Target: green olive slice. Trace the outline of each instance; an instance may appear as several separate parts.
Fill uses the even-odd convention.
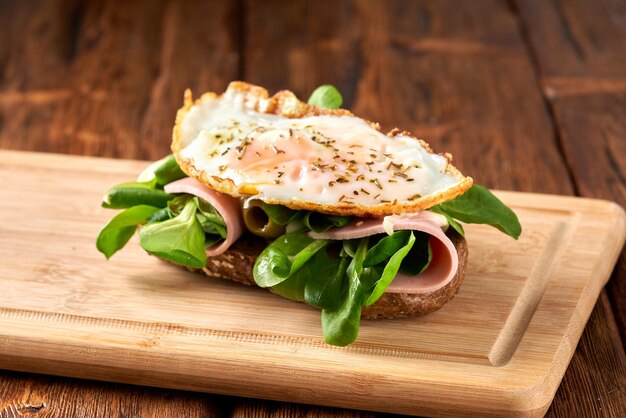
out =
[[[285,227],[277,224],[271,220],[262,208],[263,202],[259,200],[249,201],[247,206],[243,208],[243,220],[248,230],[255,235],[266,238],[275,238],[284,234],[285,232]]]

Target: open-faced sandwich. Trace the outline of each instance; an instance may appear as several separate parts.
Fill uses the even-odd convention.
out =
[[[462,282],[468,254],[461,222],[489,224],[516,239],[522,231],[516,215],[485,188],[477,185],[451,165],[452,155],[434,153],[427,143],[398,128],[384,135],[376,124],[357,117],[341,107],[341,96],[332,86],[321,86],[305,104],[292,93],[284,90],[270,97],[265,89],[242,82],[232,82],[223,95],[207,93],[194,102],[188,90],[173,129],[172,155],[150,165],[135,181],[118,185],[105,194],[102,206],[122,210],[101,230],[96,247],[109,258],[126,244],[138,227],[141,246],[150,254],[216,278],[223,278],[266,288],[283,297],[304,302],[321,309],[324,341],[343,347],[357,338],[360,318],[395,318],[421,315],[437,310],[452,298]]]

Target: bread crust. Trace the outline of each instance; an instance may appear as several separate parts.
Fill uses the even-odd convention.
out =
[[[464,176],[452,163],[452,155],[445,153],[441,154],[448,162],[445,172],[457,178],[460,182],[447,190],[407,202],[396,201],[370,206],[359,205],[355,203],[343,202],[335,204],[321,204],[313,202],[293,200],[276,200],[258,197],[266,203],[283,205],[295,210],[307,210],[334,215],[365,217],[382,217],[394,214],[409,213],[427,209],[465,193],[473,184],[472,178]],[[246,106],[250,109],[259,112],[291,118],[300,118],[323,115],[344,116],[355,116],[347,109],[322,109],[299,100],[291,91],[283,90],[270,97],[268,91],[261,87],[243,82],[236,81],[231,83],[224,94],[233,93],[244,94]],[[188,176],[193,177],[207,186],[220,192],[234,196],[253,196],[258,192],[253,185],[246,185],[246,194],[236,187],[232,180],[215,176],[210,176],[195,166],[193,160],[180,157],[180,151],[184,148],[181,130],[182,121],[191,108],[205,99],[214,99],[220,97],[214,93],[206,93],[194,102],[190,89],[185,91],[183,107],[178,110],[173,133],[172,151],[181,168]],[[430,152],[433,152],[429,144],[408,132],[395,128],[386,135],[391,137],[402,135],[412,137]],[[375,129],[381,131],[378,124],[365,120]]]
[[[362,318],[371,319],[388,319],[420,316],[437,310],[452,299],[457,292],[465,276],[468,254],[467,242],[460,234],[451,228],[445,233],[452,241],[457,250],[459,261],[458,270],[452,281],[442,288],[434,292],[425,294],[391,293],[385,293],[379,300],[369,307],[363,307]],[[209,258],[206,267],[202,269],[187,268],[188,270],[204,274],[212,278],[230,280],[250,286],[257,286],[253,278],[253,267],[256,260],[259,255],[267,245],[265,240],[249,233],[238,240],[223,254]]]

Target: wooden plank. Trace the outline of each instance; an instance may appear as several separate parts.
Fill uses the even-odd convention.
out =
[[[163,2],[153,2],[116,4],[112,1],[107,8],[95,2],[86,7],[82,2],[49,1],[18,9],[12,27],[16,36],[27,33],[32,36],[22,36],[22,41],[13,43],[5,67],[6,81],[2,87],[2,113],[12,117],[6,117],[2,132],[3,146],[21,149],[57,150],[61,152],[114,155],[123,155],[115,147],[130,148],[126,152],[131,155],[138,155],[137,129],[142,108],[149,93],[154,75],[158,73],[158,44],[161,34],[159,26],[153,24],[163,13]],[[36,146],[39,137],[47,137],[46,143]],[[38,9],[38,13],[29,13],[33,9]]]
[[[123,382],[399,413],[453,415],[460,413],[498,415],[509,413],[532,417],[545,412],[557,388],[593,306],[626,235],[626,216],[621,208],[605,201],[508,192],[499,195],[516,210],[526,231],[518,242],[486,226],[468,225],[469,249],[472,256],[461,291],[443,309],[425,317],[407,320],[363,322],[357,343],[342,349],[323,344],[317,310],[278,297],[266,291],[205,278],[160,262],[142,252],[135,241],[108,263],[95,249],[92,240],[112,212],[94,206],[106,185],[132,178],[146,163],[44,154],[27,154],[4,151],[0,153],[0,197],[5,204],[0,210],[4,222],[0,230],[0,283],[5,301],[0,305],[0,367]],[[330,375],[334,377],[321,387],[320,378]],[[28,251],[37,240],[41,251]],[[23,207],[27,195],[32,205]]]
[[[558,1],[548,2],[519,0],[518,7],[536,60],[544,91],[556,119],[561,145],[578,192],[583,196],[610,199],[626,206],[626,124],[626,55],[623,48],[626,43],[626,30],[623,23],[626,19],[626,9],[624,2],[602,1],[593,2],[575,1]],[[620,258],[613,278],[608,285],[609,294],[616,317],[623,344],[626,340],[626,251]]]
[[[345,105],[349,107],[355,102],[355,96],[362,66],[360,59],[360,36],[357,25],[360,18],[357,3],[350,1],[328,1],[284,2],[274,0],[266,2],[244,1],[243,51],[244,71],[242,78],[246,81],[263,86],[272,92],[284,89],[292,90],[300,97],[306,98],[320,84],[332,84],[340,88],[345,100]]]
[[[7,148],[106,156],[156,158],[168,152],[175,112],[180,107],[184,88],[190,87],[196,90],[221,89],[238,74],[235,3],[229,2],[186,2],[179,4],[148,0],[139,2],[112,1],[68,2],[59,1],[38,2],[30,7],[9,5],[5,15],[9,23],[9,39],[17,40],[4,47],[4,76],[0,85],[0,112],[3,122],[0,126],[0,146]]]
[[[605,91],[611,93],[624,90],[626,86],[625,74],[626,58],[624,52],[626,9],[623,1],[599,0],[592,2],[581,0],[556,0],[552,1],[530,0],[514,0],[514,4],[519,13],[540,70],[541,80],[547,91],[549,97],[557,97]]]
[[[269,417],[278,418],[298,417],[325,418],[373,418],[383,415],[372,412],[358,411],[336,408],[297,404],[293,404],[271,401],[262,401],[250,399],[242,399],[235,404],[229,415],[230,418],[265,418]]]
[[[79,381],[74,379],[45,376],[36,376],[15,372],[4,372],[0,384],[0,417],[36,416],[41,417],[87,417],[91,416],[172,417],[176,416],[195,417],[221,417],[224,411],[220,407],[219,398],[202,394],[119,384],[91,381]]]

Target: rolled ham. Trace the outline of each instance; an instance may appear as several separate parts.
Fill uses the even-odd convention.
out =
[[[409,230],[425,232],[431,236],[430,242],[432,251],[432,261],[426,270],[415,276],[398,273],[385,292],[392,293],[404,293],[413,294],[433,292],[447,285],[455,277],[458,267],[458,254],[454,245],[441,228],[439,215],[428,211],[422,211],[416,213],[388,216],[383,218],[367,219],[358,219],[344,227],[333,228],[327,231],[318,233],[312,231],[307,234],[312,238],[338,240],[354,239],[399,230]]]
[[[169,194],[184,193],[194,195],[210,203],[224,219],[226,227],[226,238],[222,241],[212,246],[206,248],[206,253],[208,257],[220,255],[225,252],[243,233],[245,229],[242,216],[241,203],[239,199],[218,192],[205,186],[194,178],[188,177],[168,184],[163,188]]]

